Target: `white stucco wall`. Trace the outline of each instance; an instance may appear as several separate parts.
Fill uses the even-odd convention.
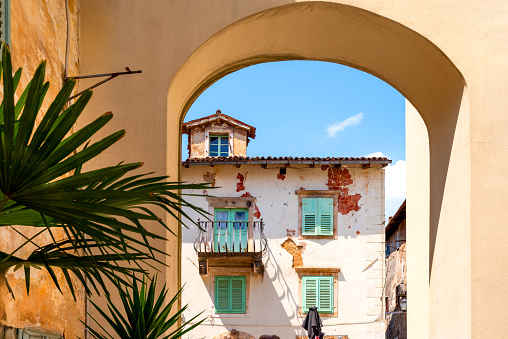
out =
[[[259,165],[242,165],[240,169],[232,165],[221,165],[212,167],[205,165],[193,165],[182,169],[182,180],[192,182],[201,182],[214,176],[216,189],[206,192],[217,197],[239,197],[247,192],[258,199],[256,204],[265,223],[265,232],[269,246],[268,254],[263,260],[265,267],[264,277],[251,276],[246,315],[227,315],[215,314],[213,306],[213,275],[199,276],[197,255],[192,245],[198,231],[196,227],[182,230],[182,282],[185,286],[182,303],[190,305],[184,316],[186,320],[203,310],[207,320],[185,338],[212,338],[216,335],[233,329],[251,334],[256,338],[264,334],[275,334],[282,338],[292,338],[306,333],[300,326],[304,318],[298,316],[299,297],[298,276],[292,265],[293,258],[281,245],[287,238],[288,230],[295,230],[295,235],[291,237],[296,244],[305,246],[302,252],[304,267],[340,267],[342,271],[338,275],[338,317],[323,318],[325,334],[347,335],[351,338],[384,338],[383,308],[382,303],[384,275],[384,171],[381,166],[364,169],[360,166],[342,167],[343,173],[349,172],[354,183],[342,185],[352,197],[359,193],[358,211],[337,211],[337,239],[298,239],[298,197],[294,192],[299,189],[312,190],[328,190],[329,172],[327,168],[291,165],[287,170],[284,180],[278,178],[279,168],[263,168]],[[194,204],[208,210],[208,204],[205,197],[188,197]],[[244,190],[237,191],[238,173],[244,176]]]

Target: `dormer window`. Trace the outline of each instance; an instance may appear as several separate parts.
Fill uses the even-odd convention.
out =
[[[197,158],[216,157],[247,157],[247,146],[250,139],[255,139],[255,128],[229,116],[221,113],[219,109],[215,114],[187,122],[182,125],[182,133],[188,135],[188,141],[189,159]]]
[[[213,157],[218,156],[226,157],[229,156],[229,136],[227,135],[210,135],[209,144],[209,156]]]

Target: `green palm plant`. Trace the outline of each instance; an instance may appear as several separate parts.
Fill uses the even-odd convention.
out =
[[[112,113],[107,113],[72,134],[71,129],[92,96],[92,91],[85,91],[75,103],[65,108],[75,85],[75,80],[68,80],[49,107],[39,124],[35,123],[49,85],[45,80],[45,62],[41,62],[33,77],[16,102],[15,94],[21,75],[21,68],[13,75],[9,46],[3,45],[1,68],[4,92],[0,110],[0,227],[10,227],[14,225],[32,226],[40,229],[35,236],[28,238],[17,249],[10,253],[0,251],[0,273],[4,273],[11,268],[25,270],[26,289],[29,293],[31,269],[46,268],[57,288],[61,291],[55,270],[61,270],[73,296],[76,300],[70,272],[82,282],[87,294],[103,291],[107,294],[105,282],[109,280],[124,286],[132,285],[132,281],[123,277],[145,272],[143,263],[151,265],[159,260],[154,256],[158,253],[166,254],[151,245],[151,240],[165,238],[148,230],[145,226],[145,222],[155,222],[170,230],[154,210],[164,211],[181,221],[180,217],[189,218],[182,208],[189,208],[200,213],[206,213],[190,204],[178,194],[181,189],[206,189],[211,187],[205,184],[188,184],[167,181],[167,177],[148,174],[129,174],[140,167],[141,163],[120,164],[85,172],[81,171],[83,164],[97,156],[124,136],[125,131],[119,131],[92,143],[91,138],[112,119]],[[29,243],[36,247],[28,257],[20,257],[17,252]],[[39,245],[37,239],[41,234],[49,234],[52,240],[49,244]],[[55,228],[63,229],[64,237],[56,237]],[[91,288],[84,282],[89,280]]]
[[[109,314],[104,311],[96,304],[92,302],[92,304],[101,317],[99,320],[92,317],[93,321],[103,330],[103,334],[85,324],[92,337],[96,339],[112,339],[116,338],[127,339],[175,339],[190,331],[202,323],[205,319],[192,323],[201,313],[179,326],[178,322],[187,305],[172,314],[171,311],[181,294],[182,290],[181,288],[166,306],[164,306],[168,291],[165,284],[160,293],[156,293],[156,276],[150,283],[148,287],[144,279],[139,288],[135,278],[132,290],[125,289],[119,284],[117,285],[119,289],[121,302],[121,307],[117,307],[108,297],[107,304]],[[112,332],[105,329],[100,320],[104,320],[112,329]]]

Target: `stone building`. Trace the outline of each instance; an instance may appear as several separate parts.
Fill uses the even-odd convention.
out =
[[[192,216],[200,225],[182,230],[182,282],[185,286],[182,303],[189,305],[185,318],[203,311],[207,320],[186,338],[230,338],[232,330],[257,338],[263,335],[276,335],[282,338],[304,338],[305,332],[300,326],[310,306],[317,305],[324,324],[323,331],[332,338],[384,338],[383,314],[384,248],[384,167],[391,162],[385,158],[308,158],[286,157],[246,157],[248,140],[255,138],[255,128],[218,111],[216,114],[184,123],[181,131],[189,136],[189,158],[182,162],[182,180],[189,182],[208,182],[216,188],[202,192],[187,192],[201,195],[188,197],[191,202],[209,212],[209,220],[193,212]]]
[[[407,338],[407,313],[405,313],[403,300],[407,298],[407,275],[406,252],[406,201],[404,201],[393,217],[391,217],[385,230],[386,244],[386,271],[385,294],[385,299],[387,315],[386,320],[386,339],[403,339]]]

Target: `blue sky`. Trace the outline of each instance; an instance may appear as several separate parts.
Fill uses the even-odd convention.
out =
[[[387,169],[386,214],[392,216],[405,197],[405,99],[399,92],[381,80],[367,73],[345,66],[332,63],[312,61],[285,61],[260,64],[242,69],[221,79],[208,88],[193,104],[184,120],[188,121],[213,114],[219,109],[223,113],[256,127],[256,138],[249,143],[248,156],[352,156],[383,155],[394,161]],[[183,137],[182,160],[187,158],[187,138]]]

